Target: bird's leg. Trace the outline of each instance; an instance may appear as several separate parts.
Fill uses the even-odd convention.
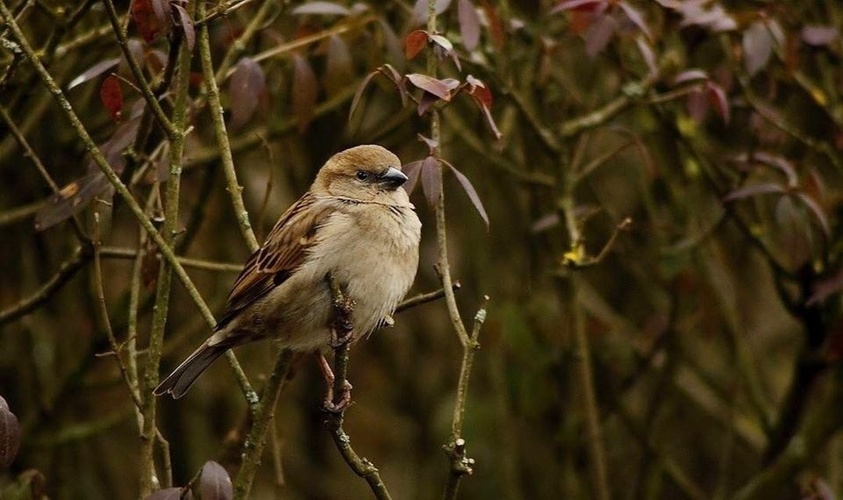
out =
[[[326,395],[323,405],[323,409],[328,412],[335,413],[339,413],[348,407],[351,402],[351,395],[352,385],[346,380],[343,381],[342,393],[340,399],[335,404],[334,389],[335,376],[331,368],[329,363],[325,357],[321,352],[317,352],[317,360],[327,388]]]

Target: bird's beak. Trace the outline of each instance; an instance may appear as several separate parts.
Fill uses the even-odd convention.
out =
[[[408,179],[406,175],[399,170],[393,167],[389,167],[387,171],[380,175],[378,179],[380,183],[382,183],[393,189],[397,188],[404,184]]]

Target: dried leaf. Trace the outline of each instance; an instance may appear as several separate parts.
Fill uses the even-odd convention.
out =
[[[179,24],[181,27],[187,43],[188,50],[192,53],[195,43],[195,37],[196,39],[194,23],[186,9],[179,4],[175,3],[173,6],[178,14]]]
[[[830,237],[831,233],[830,226],[827,215],[816,201],[805,193],[796,193],[796,195],[815,217],[821,228],[826,238]]]
[[[751,77],[766,66],[772,54],[772,46],[773,40],[769,30],[765,22],[761,21],[756,21],[749,26],[743,34],[742,41],[745,69]]]
[[[362,80],[357,89],[351,103],[349,111],[349,121],[357,107],[362,96],[372,79],[375,75],[380,74],[380,71],[376,70],[371,72]]]
[[[724,201],[728,202],[766,194],[780,194],[785,192],[785,190],[781,185],[774,183],[762,183],[760,184],[754,184],[737,189],[729,193],[724,197]]]
[[[452,79],[441,80],[425,75],[417,73],[405,75],[409,81],[415,86],[445,101],[450,101],[452,95],[452,91],[459,86],[459,82]]]
[[[130,11],[130,16],[138,31],[147,43],[151,43],[160,35],[168,31],[171,25],[171,19],[168,12],[169,6],[169,2],[164,0],[132,0]]]
[[[307,14],[318,15],[336,15],[347,16],[351,13],[349,9],[342,5],[336,3],[325,1],[315,1],[306,3],[295,8],[291,12],[295,15],[303,15]]]
[[[427,19],[429,0],[417,0],[413,9],[412,25],[416,26],[424,24]],[[451,0],[435,0],[435,14],[438,16],[444,12],[450,7]]]
[[[490,35],[494,48],[499,51],[503,48],[506,40],[506,33],[502,22],[495,9],[488,0],[482,0],[482,5],[488,25]]]
[[[232,114],[231,125],[235,130],[247,123],[255,113],[261,100],[266,95],[266,76],[260,65],[251,58],[243,57],[235,66],[229,84],[229,92],[231,100],[231,110]]]
[[[700,69],[695,68],[693,69],[687,70],[680,73],[680,74],[673,78],[672,83],[674,86],[679,85],[683,83],[701,80],[708,80],[710,77],[705,71]]]
[[[340,36],[332,35],[328,41],[328,46],[325,73],[325,86],[328,94],[333,95],[347,87],[352,78],[352,57],[347,44]]]
[[[550,10],[550,14],[554,14],[566,11],[578,11],[593,12],[599,6],[606,3],[606,0],[565,0],[560,2]]]
[[[405,39],[404,50],[405,55],[408,60],[412,60],[427,44],[429,40],[429,37],[426,31],[420,30],[415,30],[409,33]]]
[[[314,72],[308,60],[300,55],[296,54],[292,57],[294,62],[293,67],[294,72],[292,90],[292,107],[294,115],[298,121],[298,129],[301,134],[307,129],[314,116],[317,94],[317,80]]]
[[[200,493],[202,500],[231,500],[233,497],[233,488],[231,480],[226,470],[218,463],[214,461],[207,461],[203,466],[201,471],[200,486]]]
[[[145,500],[192,500],[193,496],[191,491],[176,487],[168,488],[157,491],[147,496]]]
[[[116,57],[102,61],[92,66],[76,77],[67,85],[67,90],[70,90],[77,86],[89,81],[106,72],[119,64],[122,58],[120,57]]]
[[[837,28],[830,26],[804,26],[801,31],[801,38],[806,44],[814,46],[827,46],[831,44],[840,37],[840,33]]]
[[[402,69],[405,67],[406,60],[401,41],[389,23],[383,19],[379,19],[379,24],[381,28],[385,47],[388,55],[387,59],[394,65]]]
[[[7,403],[4,398],[0,395],[0,471],[7,469],[13,462],[19,450],[21,438],[21,430],[16,416],[11,412]]]
[[[620,1],[616,4],[623,10],[627,17],[649,40],[653,39],[652,35],[643,17],[639,11],[625,1]]]
[[[442,174],[439,160],[432,156],[429,156],[423,160],[420,168],[421,172],[421,179],[423,191],[430,207],[435,207],[438,202],[440,196],[442,184]]]
[[[452,165],[449,163],[443,162],[447,164],[456,177],[461,186],[468,196],[478,213],[485,222],[487,229],[489,228],[490,222],[486,211],[478,194],[469,179]]]
[[[105,79],[100,89],[100,95],[101,101],[104,106],[109,112],[112,118],[116,121],[121,117],[123,105],[123,96],[120,81],[116,75],[112,74]]]
[[[403,165],[402,171],[408,178],[408,179],[403,186],[409,195],[414,191],[418,181],[423,161],[419,160]]]
[[[37,231],[42,231],[69,218],[83,210],[92,200],[104,192],[111,184],[102,172],[94,172],[72,182],[63,187],[58,194],[53,195],[48,198],[48,203],[42,207],[36,215],[34,224]]]
[[[722,87],[710,81],[706,86],[707,95],[715,110],[724,122],[728,124],[730,120],[730,107],[728,99],[725,92]]]
[[[586,52],[590,57],[594,57],[602,52],[611,41],[617,31],[618,25],[616,20],[610,15],[604,15],[599,17],[595,23],[588,29],[585,35],[585,46]]]
[[[474,5],[471,0],[459,0],[458,7],[458,18],[463,45],[468,51],[472,51],[478,46],[480,38],[480,18]]]

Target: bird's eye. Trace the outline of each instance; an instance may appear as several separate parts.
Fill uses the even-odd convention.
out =
[[[356,174],[356,178],[361,181],[366,181],[368,180],[370,176],[369,172],[363,171],[358,171]]]

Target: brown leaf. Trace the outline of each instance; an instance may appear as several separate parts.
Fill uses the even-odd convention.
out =
[[[76,77],[67,85],[67,90],[71,90],[75,87],[93,79],[109,70],[120,63],[122,57],[116,57],[102,61],[92,66]]]
[[[244,56],[235,66],[229,84],[229,90],[231,101],[232,120],[231,125],[235,130],[247,123],[255,113],[261,100],[266,94],[266,79],[264,71],[259,64],[250,58]]]
[[[203,500],[231,500],[233,497],[233,488],[231,480],[226,470],[218,463],[214,461],[207,461],[203,466],[201,471],[200,486],[200,495]]]
[[[442,184],[442,176],[440,162],[434,156],[429,156],[423,160],[420,168],[421,172],[421,179],[423,191],[430,207],[436,207],[440,196]]]
[[[428,0],[416,0],[413,10],[412,22],[412,26],[416,26],[424,24],[426,22],[428,13],[428,7],[429,3]],[[435,0],[435,14],[438,16],[450,7],[451,0]]]
[[[742,43],[745,68],[751,77],[766,66],[772,54],[772,49],[773,39],[767,26],[764,21],[756,21],[749,26],[743,34]]]
[[[456,89],[459,85],[458,81],[451,79],[440,80],[423,74],[415,73],[405,75],[409,81],[415,86],[445,101],[450,101],[452,95],[452,91]]]
[[[147,496],[145,500],[192,500],[193,496],[191,490],[184,490],[178,487],[171,487],[173,488],[168,488],[157,491]]]
[[[427,146],[429,151],[429,155],[434,155],[434,153],[439,144],[438,142],[419,133],[417,133],[417,138]]]
[[[650,40],[654,39],[643,17],[639,11],[625,1],[621,0],[617,4],[624,12],[626,16],[635,26],[639,28],[644,35]]]
[[[179,24],[182,29],[187,45],[189,51],[192,52],[195,44],[195,29],[193,21],[186,9],[175,2],[173,5],[177,13],[179,20]]]
[[[69,218],[83,210],[92,200],[104,192],[111,185],[102,172],[94,172],[72,182],[63,187],[58,194],[50,196],[47,203],[36,214],[34,225],[36,231],[43,231]]]
[[[310,14],[315,15],[333,15],[348,16],[350,13],[349,9],[339,4],[326,1],[313,1],[301,5],[293,9],[291,14],[300,15]]]
[[[100,90],[100,95],[101,101],[112,117],[115,121],[119,119],[121,115],[123,106],[123,97],[122,90],[119,78],[115,75],[111,74],[104,80]]]
[[[325,86],[328,94],[333,95],[347,87],[352,78],[352,57],[347,44],[340,36],[332,35],[328,41],[328,47],[326,60],[325,77]]]
[[[722,87],[710,81],[706,86],[707,94],[710,101],[713,105],[717,113],[725,123],[729,124],[730,118],[730,107],[728,99]]]
[[[700,69],[695,68],[693,69],[687,70],[680,73],[680,74],[673,78],[672,83],[673,85],[677,85],[688,82],[700,80],[708,80],[709,78],[708,74],[704,71]]]
[[[169,7],[169,2],[165,0],[132,0],[130,11],[130,16],[138,31],[147,43],[150,43],[163,33],[169,30],[171,22],[168,11]]]
[[[406,164],[402,166],[402,171],[408,178],[408,179],[403,186],[409,195],[414,191],[418,181],[423,161],[419,160]]]
[[[486,211],[478,194],[469,179],[462,173],[449,163],[444,161],[455,175],[458,181],[478,213],[485,222],[487,229],[489,228],[490,222]]]
[[[480,19],[476,9],[471,0],[459,0],[458,7],[458,17],[461,35],[463,44],[468,51],[472,51],[478,46],[480,38]]]
[[[317,80],[314,72],[308,60],[296,53],[293,57],[294,62],[293,67],[294,72],[292,90],[292,107],[294,115],[298,121],[298,129],[301,134],[307,129],[314,116],[314,112],[317,98]]]
[[[768,194],[781,194],[785,192],[785,190],[781,185],[774,183],[762,183],[760,184],[754,184],[737,189],[729,193],[724,197],[724,201],[728,202]]]
[[[796,195],[815,217],[821,228],[826,238],[830,237],[831,233],[830,226],[827,215],[816,201],[805,193],[797,193]]]
[[[585,44],[586,52],[590,57],[594,57],[602,52],[615,36],[618,26],[617,22],[612,15],[602,15],[596,21],[587,31],[585,35]]]
[[[13,462],[19,450],[21,438],[21,430],[16,416],[11,412],[7,403],[4,398],[0,395],[0,471],[7,469]]]
[[[415,30],[408,34],[405,40],[404,47],[405,55],[408,60],[412,60],[427,44],[429,40],[429,37],[426,31],[420,30]]]
[[[417,108],[417,112],[419,116],[424,115],[435,103],[439,101],[439,98],[432,94],[425,92],[422,96],[418,103]]]
[[[830,26],[804,26],[801,31],[801,38],[806,44],[814,46],[827,46],[831,44],[840,37],[840,33],[837,28]]]

